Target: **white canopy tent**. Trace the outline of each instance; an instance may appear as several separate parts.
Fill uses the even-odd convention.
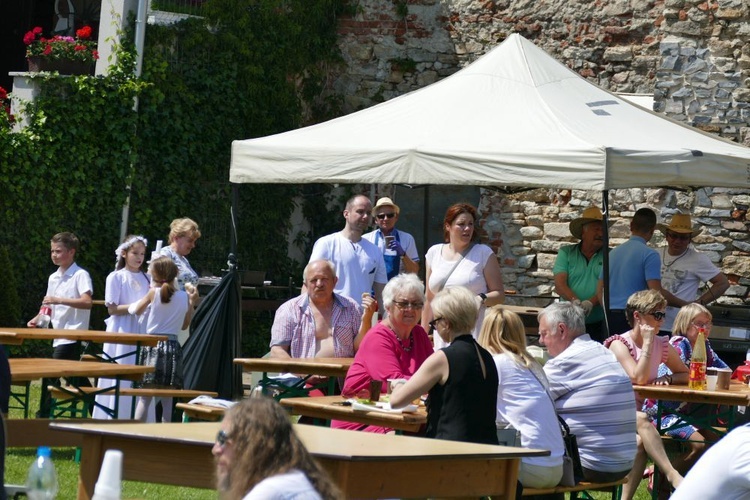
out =
[[[515,34],[465,69],[433,85],[364,110],[320,124],[267,137],[233,142],[230,175],[232,183],[342,183],[439,184],[508,187],[553,187],[603,191],[620,188],[666,186],[713,186],[750,187],[750,149],[670,120],[635,105],[586,81],[520,35]]]

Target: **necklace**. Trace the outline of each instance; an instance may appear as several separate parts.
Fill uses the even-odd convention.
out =
[[[414,341],[412,335],[409,336],[409,345],[405,346],[401,339],[398,336],[389,323],[388,328],[391,330],[402,349],[406,352],[410,352],[412,350]]]
[[[663,264],[665,268],[669,269],[676,262],[684,256],[687,252],[689,248],[686,248],[684,252],[678,256],[674,258],[671,262],[667,263],[666,258],[668,254],[667,250],[665,250]]]

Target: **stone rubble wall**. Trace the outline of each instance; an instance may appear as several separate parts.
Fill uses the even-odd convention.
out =
[[[750,1],[741,0],[349,0],[349,13],[340,19],[339,42],[344,64],[333,77],[335,92],[345,96],[344,112],[353,112],[429,85],[460,70],[515,32],[525,36],[578,74],[612,92],[654,93],[654,111],[708,132],[750,145]],[[511,195],[483,189],[480,207],[483,238],[498,251],[507,288],[524,295],[550,295],[554,288],[552,270],[558,247],[574,242],[567,226],[587,205],[601,206],[601,193],[539,189]],[[609,192],[612,247],[627,239],[629,219],[639,207],[653,207],[662,223],[678,210],[691,214],[704,231],[693,241],[697,249],[704,252],[729,276],[732,286],[721,302],[735,304],[750,303],[750,242],[746,218],[750,197],[746,191],[723,188],[702,188],[688,193],[661,189],[628,189]],[[658,230],[650,244],[657,247],[667,244]],[[539,306],[549,302],[539,298]]]

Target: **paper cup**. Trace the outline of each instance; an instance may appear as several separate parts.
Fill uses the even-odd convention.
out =
[[[382,380],[371,380],[369,388],[370,388],[370,400],[374,402],[379,401],[382,388]]]
[[[717,389],[722,390],[728,390],[729,388],[732,370],[727,368],[725,369],[717,369],[718,375],[717,385]]]
[[[713,374],[715,375],[708,375],[706,376],[707,388],[708,391],[715,391],[717,387],[718,378],[718,374]]]
[[[110,500],[120,499],[121,491],[121,482],[123,453],[118,450],[106,450],[98,479],[95,486],[94,497]]]

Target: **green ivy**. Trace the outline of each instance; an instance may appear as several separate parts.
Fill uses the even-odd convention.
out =
[[[118,48],[118,65],[107,77],[40,77],[41,93],[25,112],[31,124],[21,132],[14,133],[0,122],[0,225],[0,245],[8,246],[22,304],[21,324],[36,313],[53,266],[48,257],[50,236],[59,231],[74,231],[83,242],[76,261],[93,275],[95,299],[103,297],[105,277],[114,267],[114,249],[118,244],[122,206],[130,196],[129,232],[146,235],[152,243],[157,239],[166,240],[170,220],[187,215],[200,223],[203,235],[189,259],[197,270],[221,274],[229,250],[231,189],[228,182],[231,141],[286,131],[340,114],[339,99],[321,83],[329,66],[341,60],[336,50],[336,22],[344,0],[208,0],[203,7],[204,18],[192,18],[172,26],[148,26],[142,77],[133,77],[134,58],[131,43]],[[288,258],[286,235],[297,198],[306,205],[308,187],[293,185],[240,185],[238,237],[241,268],[268,270],[270,280],[283,284],[290,275],[298,282],[300,265]],[[315,227],[324,227],[323,218],[341,226],[340,211],[322,210]],[[100,317],[91,321],[98,328]],[[138,96],[138,111],[132,106]]]

